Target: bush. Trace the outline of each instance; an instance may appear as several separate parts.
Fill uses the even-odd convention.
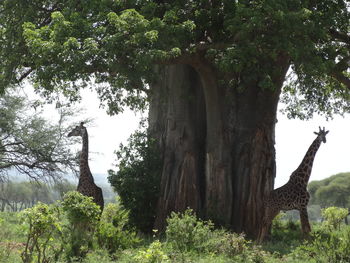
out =
[[[111,253],[113,253],[119,249],[124,249],[132,247],[139,243],[140,241],[137,237],[135,231],[131,230],[129,224],[129,212],[117,201],[117,203],[110,203],[105,207],[98,227],[97,236],[100,246],[105,248]]]
[[[147,135],[146,131],[137,131],[129,137],[127,147],[121,144],[119,149],[116,153],[118,161],[118,171],[108,170],[109,175],[108,180],[120,197],[125,208],[130,211],[130,221],[136,228],[145,233],[151,233],[154,223],[159,192],[161,169],[160,155],[155,141]]]
[[[350,229],[346,228],[342,231],[330,231],[326,228],[324,228],[312,234],[312,241],[304,244],[297,248],[293,254],[304,255],[303,258],[313,258],[317,259],[316,262],[323,263],[341,263],[350,262]]]
[[[173,212],[167,220],[166,236],[167,242],[171,244],[177,250],[181,252],[192,250],[199,251],[204,251],[211,237],[213,228],[214,226],[212,222],[199,220],[191,209],[187,209],[183,214]]]
[[[135,263],[136,262],[143,263],[165,263],[170,262],[169,258],[163,250],[163,248],[162,244],[158,239],[150,244],[148,248],[144,250],[140,250],[134,258]]]
[[[26,209],[21,213],[26,223],[28,223],[27,238],[24,251],[21,256],[24,263],[30,263],[34,261],[39,263],[43,263],[56,262],[63,249],[63,247],[59,245],[56,247],[53,242],[55,237],[60,233],[59,217],[57,211],[58,211],[56,207],[40,203],[31,208]]]
[[[208,250],[209,252],[213,252],[216,254],[223,254],[230,257],[233,257],[237,255],[242,254],[248,249],[248,246],[249,242],[245,239],[244,234],[241,234],[231,233],[227,231],[222,229],[223,230],[216,230],[213,232],[208,244]]]
[[[69,260],[74,257],[81,258],[85,256],[90,248],[92,248],[93,240],[94,233],[98,224],[101,212],[100,207],[95,203],[93,201],[92,197],[83,196],[80,192],[72,191],[65,194],[62,202],[61,202],[63,211],[64,211],[67,217],[68,222],[65,226],[65,232],[63,236],[65,237],[64,243],[66,244],[66,255]]]
[[[344,208],[334,207],[329,207],[325,209],[322,209],[321,211],[323,218],[324,216],[325,221],[325,225],[331,229],[335,230],[338,229],[339,231],[341,222],[346,218],[349,213],[348,209]]]

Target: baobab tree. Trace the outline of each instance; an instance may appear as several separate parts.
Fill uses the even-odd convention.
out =
[[[281,98],[288,103],[286,109],[291,116],[309,117],[315,112],[328,114],[349,112],[349,73],[349,1],[296,1],[274,0],[248,1],[244,0],[202,1],[95,1],[70,1],[40,0],[29,3],[18,0],[5,0],[0,4],[1,88],[16,84],[27,78],[45,95],[49,96],[58,89],[73,100],[77,98],[79,90],[93,80],[102,103],[108,106],[108,112],[115,115],[127,105],[133,109],[142,108],[149,103],[149,132],[158,141],[162,159],[161,191],[157,210],[156,227],[161,229],[169,212],[190,206],[199,214],[238,231],[244,231],[251,236],[256,236],[263,211],[262,202],[264,196],[273,189],[275,173],[274,135],[277,105]],[[285,81],[289,70],[295,74],[289,82]]]

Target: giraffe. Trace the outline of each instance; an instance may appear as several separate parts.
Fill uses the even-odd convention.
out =
[[[82,136],[82,150],[80,154],[80,160],[79,158],[80,168],[80,173],[79,180],[77,188],[77,191],[86,196],[93,197],[94,202],[99,205],[102,212],[104,207],[104,203],[103,196],[101,188],[94,183],[94,179],[91,173],[88,162],[88,133],[86,128],[82,122],[77,126],[68,134],[68,137],[77,136]]]
[[[321,129],[319,126],[319,132],[314,132],[317,136],[310,146],[298,168],[292,173],[288,182],[284,185],[270,192],[270,193],[264,201],[265,210],[259,235],[257,240],[260,244],[267,234],[273,219],[282,210],[286,211],[295,209],[299,210],[302,230],[304,236],[307,236],[311,229],[308,218],[307,210],[307,206],[310,196],[307,190],[307,185],[310,177],[315,156],[322,142],[326,144],[326,136],[329,131],[325,131],[325,128]]]

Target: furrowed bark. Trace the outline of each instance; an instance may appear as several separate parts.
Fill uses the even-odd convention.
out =
[[[158,140],[160,148],[162,152],[163,160],[161,187],[161,192],[158,205],[158,212],[155,225],[158,230],[163,230],[165,220],[171,211],[182,211],[189,207],[193,208],[198,214],[201,210],[204,179],[203,164],[205,140],[205,111],[204,100],[201,87],[197,75],[190,66],[180,65],[166,66],[161,73],[162,79],[157,83],[152,86],[154,96],[152,97],[149,118],[150,133]]]
[[[188,207],[192,208],[202,217],[213,220],[216,224],[228,227],[238,232],[244,232],[250,237],[256,237],[259,232],[261,218],[263,214],[263,199],[273,188],[276,167],[275,162],[274,135],[277,106],[283,80],[288,67],[288,60],[282,59],[276,74],[272,76],[275,86],[275,90],[263,90],[258,86],[258,82],[247,82],[243,91],[219,83],[215,70],[203,60],[193,61],[192,67],[182,65],[168,66],[162,74],[163,78],[153,89],[160,89],[154,93],[161,97],[153,97],[150,110],[150,127],[160,142],[164,160],[158,211],[155,227],[161,230],[165,228],[165,220],[171,211],[182,211]],[[183,93],[189,94],[188,99],[183,99]]]

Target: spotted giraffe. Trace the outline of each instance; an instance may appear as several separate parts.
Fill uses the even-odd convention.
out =
[[[259,235],[257,240],[260,244],[267,234],[273,220],[276,215],[282,210],[286,211],[295,209],[299,210],[302,230],[304,236],[308,235],[311,230],[308,218],[307,210],[307,206],[310,196],[307,190],[307,185],[310,177],[315,156],[322,142],[326,144],[326,136],[329,131],[325,131],[325,128],[321,129],[319,126],[319,132],[314,132],[317,136],[309,148],[298,168],[292,173],[288,182],[284,185],[270,192],[270,193],[264,201],[265,210]]]
[[[82,136],[82,150],[80,154],[80,160],[79,158],[80,168],[80,173],[77,191],[86,196],[93,197],[94,202],[99,205],[102,211],[104,207],[104,201],[102,192],[101,188],[94,183],[94,179],[91,173],[88,162],[88,133],[86,128],[83,122],[74,128],[68,135],[68,137],[75,136]]]

